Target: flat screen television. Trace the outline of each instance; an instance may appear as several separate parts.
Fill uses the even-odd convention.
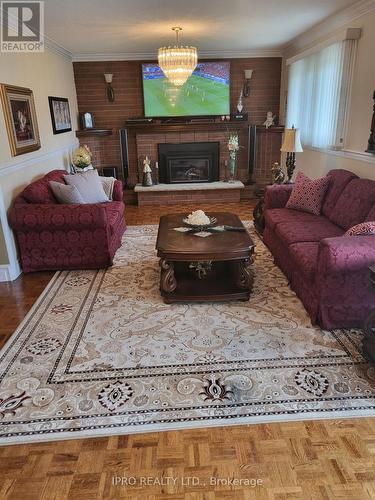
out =
[[[146,117],[200,116],[221,115],[230,115],[230,63],[226,61],[218,62],[200,62],[192,74],[182,87],[177,87],[170,83],[158,65],[154,63],[142,64],[143,95],[144,99],[144,111]]]

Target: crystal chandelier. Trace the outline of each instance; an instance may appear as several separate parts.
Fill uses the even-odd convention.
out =
[[[163,47],[158,49],[158,63],[163,72],[170,82],[176,86],[182,86],[191,75],[195,68],[198,60],[197,51],[196,47],[180,46],[179,43],[179,33],[183,29],[180,27],[173,27],[172,29],[176,34],[176,45],[172,47]]]

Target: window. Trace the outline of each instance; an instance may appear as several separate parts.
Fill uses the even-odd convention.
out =
[[[289,69],[288,99],[287,112],[287,128],[294,126],[300,129],[302,143],[306,146],[321,148],[339,149],[343,147],[351,81],[357,40],[346,40],[331,45],[321,50],[296,61],[290,64]]]

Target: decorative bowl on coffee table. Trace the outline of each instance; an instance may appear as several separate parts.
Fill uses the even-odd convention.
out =
[[[209,217],[210,221],[210,223],[208,224],[199,224],[201,225],[193,224],[189,223],[187,217],[184,217],[183,219],[183,223],[194,231],[203,231],[213,226],[217,223],[217,221],[216,217]]]

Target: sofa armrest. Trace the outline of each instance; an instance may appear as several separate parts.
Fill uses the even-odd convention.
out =
[[[123,185],[122,181],[118,180],[116,180],[113,187],[113,192],[112,197],[113,201],[123,201]]]
[[[367,236],[345,236],[323,239],[320,243],[318,261],[318,274],[338,273],[345,272],[354,272],[366,269],[371,265],[375,264],[375,235],[369,235]]]
[[[293,184],[285,184],[279,185],[275,184],[271,186],[266,186],[265,195],[265,209],[280,208],[284,208],[288,201],[291,193],[293,189]]]
[[[9,213],[10,226],[16,231],[31,232],[70,230],[80,230],[84,229],[93,230],[107,227],[107,216],[105,207],[101,204],[68,204],[64,205],[52,204],[22,204],[13,206]]]

